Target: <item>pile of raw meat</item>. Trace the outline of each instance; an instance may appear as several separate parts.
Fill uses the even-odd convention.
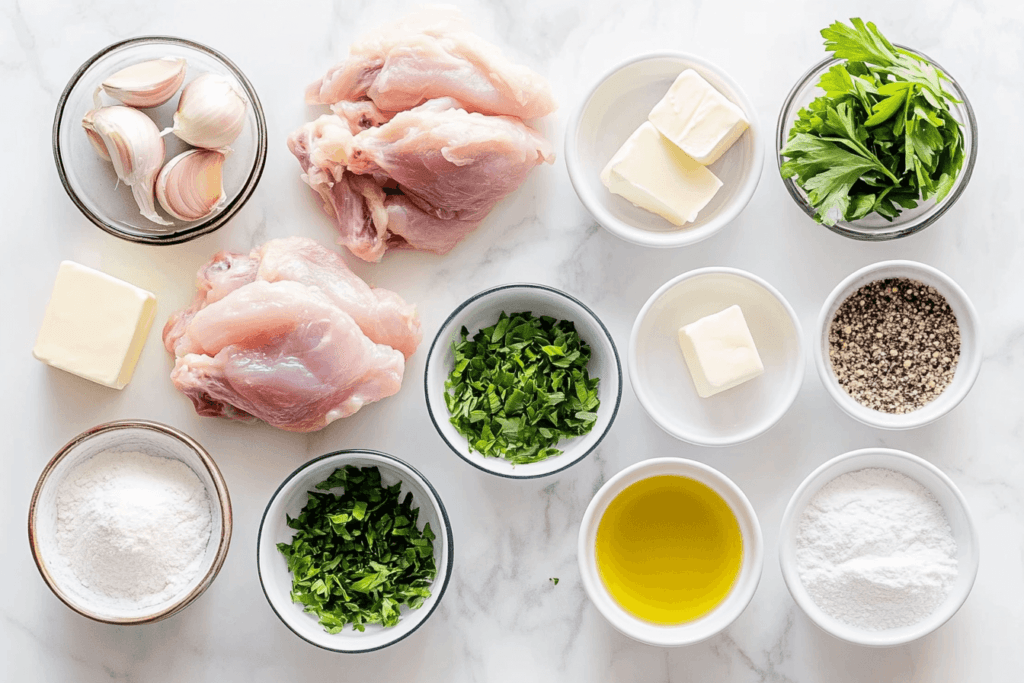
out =
[[[172,315],[163,330],[164,345],[176,358],[171,377],[174,385],[191,399],[199,415],[245,419],[258,418],[280,429],[301,432],[318,430],[337,419],[351,415],[365,405],[399,392],[407,359],[422,340],[417,310],[391,291],[371,288],[349,269],[340,255],[307,238],[274,239],[246,255],[221,251],[198,271],[196,296],[191,306]]]
[[[303,167],[303,179],[320,195],[339,232],[339,242],[364,261],[378,261],[389,248],[412,248],[444,254],[479,224],[497,203],[520,186],[534,166],[554,160],[550,144],[522,120],[545,116],[557,108],[546,81],[528,68],[509,62],[497,48],[472,33],[462,15],[452,7],[426,7],[353,43],[348,58],[307,89],[307,103],[330,105],[333,112],[303,126],[289,137],[288,146]]]

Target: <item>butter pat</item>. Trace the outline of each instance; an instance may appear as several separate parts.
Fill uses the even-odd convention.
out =
[[[60,265],[49,304],[32,353],[39,361],[111,388],[123,389],[130,381],[156,313],[156,298],[152,293],[103,273],[70,261],[64,261]]]
[[[664,97],[649,114],[649,121],[666,137],[687,154],[703,165],[713,164],[739,138],[749,125],[742,110],[693,70],[687,69],[680,74]]]
[[[720,312],[703,318],[679,329],[679,343],[698,394],[701,398],[706,398],[741,384],[762,374],[764,368],[740,308],[734,305]]]
[[[623,197],[638,207],[657,214],[677,226],[695,220],[700,210],[705,207],[722,185],[721,181],[707,169],[685,154],[658,132],[650,122],[644,122],[626,141],[601,172],[601,180],[610,191]]]

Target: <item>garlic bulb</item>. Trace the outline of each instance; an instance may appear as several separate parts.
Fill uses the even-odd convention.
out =
[[[160,132],[155,123],[145,114],[135,109],[119,105],[100,108],[90,111],[83,117],[82,124],[95,147],[97,138],[102,141],[107,156],[112,163],[119,179],[132,188],[133,195],[142,215],[153,222],[162,225],[173,225],[156,213],[154,198],[154,184],[163,162],[165,148]]]
[[[102,82],[100,88],[109,96],[128,106],[143,108],[150,108],[164,104],[176,93],[183,83],[187,68],[187,62],[184,58],[166,57],[132,65],[117,72]]]
[[[160,172],[156,181],[156,195],[161,206],[171,215],[184,221],[195,221],[209,216],[224,205],[226,198],[222,184],[222,171],[225,155],[216,150],[194,149],[185,152],[171,159]]]
[[[173,119],[174,124],[171,130],[177,137],[194,146],[209,149],[224,149],[237,139],[245,122],[247,103],[245,96],[224,76],[207,73],[196,78],[184,88],[180,97],[178,107]]]

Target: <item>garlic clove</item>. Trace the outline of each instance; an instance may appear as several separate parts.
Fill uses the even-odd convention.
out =
[[[104,80],[100,87],[108,95],[126,105],[134,107],[149,108],[161,105],[170,100],[182,85],[187,71],[187,63],[184,58],[166,57],[132,65],[121,70]]]
[[[112,161],[106,149],[105,143],[99,135],[93,131],[86,128],[84,129],[91,144],[101,158],[107,161]]]
[[[97,147],[97,140],[101,141],[107,156],[112,163],[119,180],[132,188],[133,195],[142,215],[153,222],[162,225],[173,225],[156,213],[154,195],[155,180],[163,163],[164,153],[164,143],[156,124],[145,114],[129,107],[117,105],[96,109],[88,112],[83,118],[82,124],[93,145]]]
[[[244,126],[248,102],[245,97],[229,79],[221,75],[208,73],[199,76],[187,85],[182,92],[171,130],[177,137],[194,146],[207,149],[224,149],[236,140]]]
[[[156,195],[160,204],[167,213],[183,221],[193,221],[202,219],[214,213],[225,204],[226,198],[222,183],[222,170],[225,154],[216,150],[194,149],[180,154],[169,161],[160,172],[156,181]]]

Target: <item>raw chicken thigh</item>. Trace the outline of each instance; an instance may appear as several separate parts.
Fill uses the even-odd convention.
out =
[[[414,352],[421,338],[419,321],[415,309],[389,290],[371,288],[348,269],[339,255],[303,237],[270,241],[247,256],[220,252],[198,272],[196,299],[190,307],[172,315],[164,329],[164,343],[176,360],[171,376],[174,385],[189,397],[200,415],[246,419],[254,417],[285,430],[302,432],[315,431],[340,418],[353,414],[366,404],[394,394],[400,389],[406,358]]]
[[[473,33],[459,10],[450,6],[428,6],[412,13],[396,23],[380,29],[351,45],[349,57],[308,88],[306,102],[312,104],[329,104],[368,97],[380,110],[393,112],[410,109],[430,99],[447,96],[455,97],[470,111],[530,119],[547,115],[557,108],[548,84],[542,77],[526,67],[512,63],[494,46]]]
[[[293,133],[287,143],[304,171],[302,179],[322,197],[324,210],[336,223],[340,242],[363,261],[379,261],[388,249],[411,248],[445,254],[478,225],[498,202],[516,190],[535,166],[555,160],[549,143],[520,119],[543,116],[556,109],[547,84],[539,75],[504,58],[496,47],[472,34],[461,14],[452,7],[424,8],[352,45],[349,58],[307,91],[307,102],[330,105],[334,114],[321,116]]]

